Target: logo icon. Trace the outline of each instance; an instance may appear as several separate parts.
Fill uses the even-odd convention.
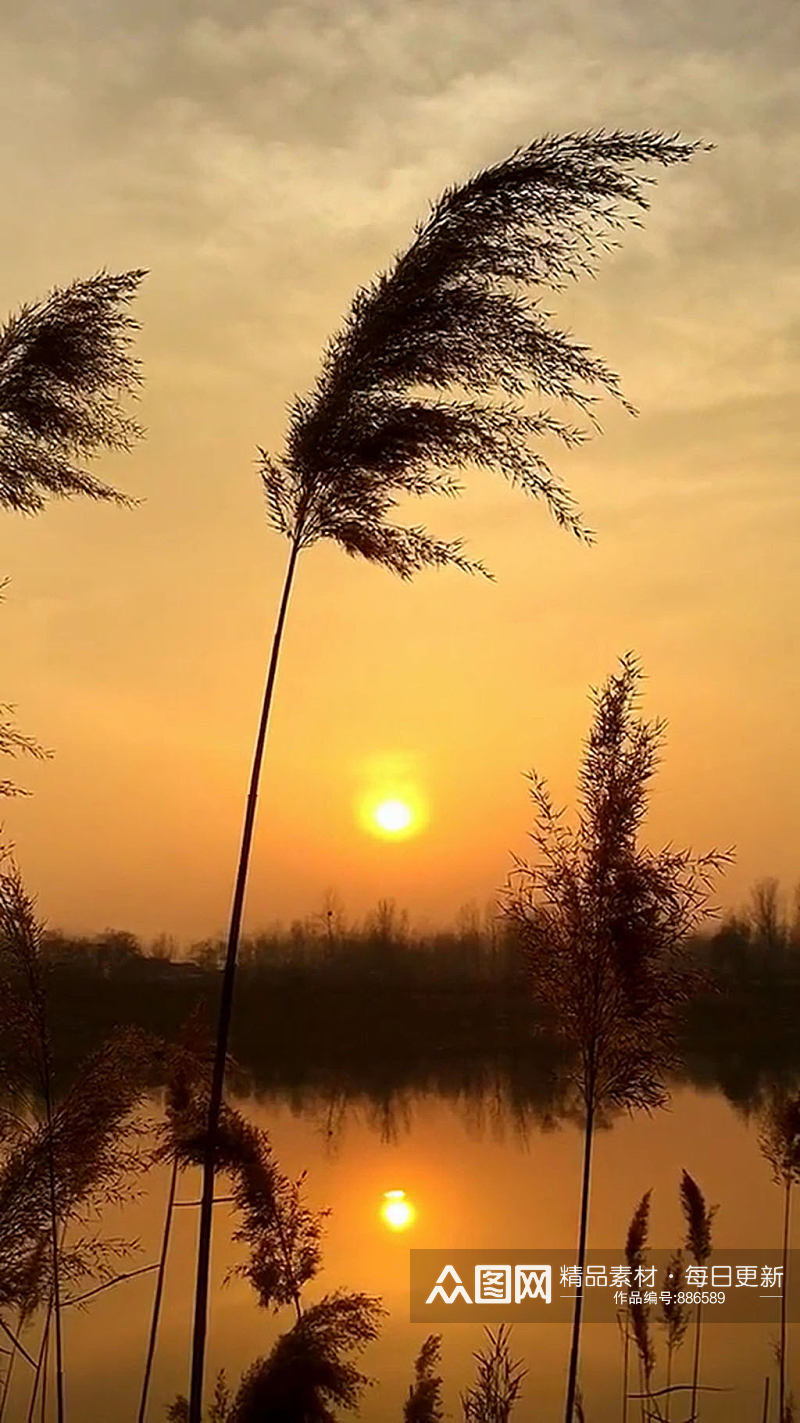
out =
[[[427,1306],[439,1298],[446,1304],[451,1304],[459,1297],[463,1299],[466,1304],[473,1304],[457,1271],[448,1264],[441,1272],[434,1287],[425,1302]],[[444,1282],[449,1275],[455,1285],[449,1296],[443,1288]]]

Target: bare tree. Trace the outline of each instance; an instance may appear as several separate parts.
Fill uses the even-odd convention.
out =
[[[580,768],[578,822],[571,828],[554,806],[544,780],[530,776],[536,821],[531,836],[539,856],[533,865],[517,859],[503,905],[525,955],[532,993],[574,1055],[571,1074],[574,1108],[584,1128],[578,1260],[582,1271],[586,1252],[593,1132],[604,1114],[618,1110],[653,1109],[667,1102],[666,1076],[676,1059],[676,1012],[698,983],[685,947],[688,937],[708,907],[711,882],[728,856],[713,852],[701,857],[668,848],[656,853],[639,843],[664,728],[662,722],[645,722],[636,715],[640,671],[634,658],[627,654],[601,691],[591,693],[595,712]],[[577,1385],[582,1296],[581,1286],[576,1293],[564,1423],[572,1423]]]
[[[748,918],[754,934],[760,945],[767,962],[774,966],[774,958],[786,945],[788,934],[781,910],[779,881],[773,877],[760,880],[752,887],[751,902]]]
[[[214,1137],[220,1111],[240,933],[262,761],[288,604],[299,554],[321,539],[332,539],[349,554],[366,558],[407,579],[425,567],[448,566],[485,573],[482,565],[463,556],[461,541],[436,540],[419,526],[392,522],[399,502],[411,496],[460,494],[452,473],[471,465],[498,472],[529,495],[542,499],[559,524],[582,538],[589,537],[567,489],[555,478],[537,444],[548,435],[572,447],[583,433],[545,408],[532,414],[515,404],[530,391],[587,414],[601,389],[621,399],[617,375],[524,295],[527,287],[556,290],[595,267],[596,255],[614,243],[613,233],[647,203],[637,164],[672,165],[688,161],[700,146],[653,132],[600,132],[539,139],[441,196],[391,270],[357,293],[343,325],[324,353],[321,372],[312,393],[293,401],[283,456],[260,455],[269,522],[289,541],[289,555],[269,659],[256,739],[233,896],[220,1006],[199,1234],[190,1395],[190,1423],[201,1423],[213,1203]]]

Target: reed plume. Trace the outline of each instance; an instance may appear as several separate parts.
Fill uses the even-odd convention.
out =
[[[403,1423],[443,1423],[444,1415],[441,1395],[442,1379],[436,1371],[440,1361],[441,1351],[441,1336],[431,1334],[424,1342],[415,1361],[414,1378],[404,1404]]]
[[[280,1337],[269,1356],[256,1362],[244,1376],[230,1413],[230,1423],[261,1423],[266,1417],[277,1423],[336,1423],[335,1407],[353,1412],[370,1381],[348,1356],[360,1352],[377,1337],[382,1308],[377,1300],[365,1295],[335,1292],[306,1309],[290,1331]]]
[[[487,1328],[488,1345],[473,1355],[476,1365],[476,1378],[474,1383],[461,1398],[464,1423],[507,1423],[521,1394],[523,1381],[527,1371],[521,1363],[512,1358],[510,1348],[510,1331],[507,1325],[501,1325],[496,1334]]]
[[[575,1110],[584,1130],[577,1264],[583,1269],[587,1240],[593,1134],[599,1122],[618,1109],[650,1111],[667,1103],[667,1075],[678,1060],[676,1029],[678,1011],[700,982],[686,951],[688,936],[709,907],[711,884],[728,857],[715,851],[699,857],[669,848],[656,852],[639,844],[664,728],[662,722],[645,722],[637,716],[640,668],[629,653],[600,691],[592,691],[594,717],[580,768],[577,822],[571,827],[553,804],[546,783],[534,774],[530,778],[536,825],[530,835],[539,857],[533,864],[516,857],[502,907],[524,957],[533,996],[573,1056],[567,1071]],[[565,1405],[565,1423],[572,1423],[577,1382],[583,1290],[577,1287]]]
[[[650,1330],[650,1309],[642,1302],[629,1300],[626,1310],[626,1346],[629,1336],[633,1338],[639,1356],[642,1399],[641,1407],[642,1419],[646,1417],[655,1357]],[[637,1272],[645,1267],[651,1193],[649,1189],[643,1196],[631,1219],[626,1237],[625,1259],[631,1273],[632,1287],[631,1293],[641,1294],[641,1289],[635,1290]],[[625,1361],[625,1386],[627,1403],[627,1347]]]
[[[530,392],[590,415],[598,390],[622,400],[617,376],[525,294],[531,288],[556,290],[589,271],[625,221],[648,206],[640,165],[670,166],[688,161],[700,146],[653,132],[596,132],[540,139],[443,194],[390,270],[356,293],[344,323],[323,354],[320,375],[311,393],[292,402],[283,455],[259,451],[268,521],[289,543],[289,555],[269,660],[244,817],[220,1000],[217,1052],[212,1080],[199,1236],[190,1395],[190,1423],[201,1423],[212,1221],[214,1137],[221,1107],[240,932],[262,760],[288,604],[300,551],[324,538],[407,579],[423,568],[448,566],[485,573],[481,563],[465,558],[460,540],[438,540],[419,525],[394,522],[399,503],[411,497],[460,493],[452,472],[473,466],[497,471],[528,494],[542,500],[558,523],[582,538],[588,537],[572,497],[552,472],[538,444],[548,436],[570,447],[582,438],[581,431],[549,410],[527,411],[518,402]]]
[[[116,276],[104,272],[53,290],[44,301],[24,306],[0,328],[0,507],[27,514],[40,513],[49,497],[68,497],[78,494],[122,504],[131,503],[124,495],[89,474],[83,464],[100,449],[128,450],[142,434],[141,428],[122,410],[121,397],[133,394],[140,382],[139,362],[130,354],[131,335],[138,325],[126,312],[146,272],[137,269]]]
[[[685,1246],[695,1263],[702,1266],[707,1262],[712,1251],[711,1225],[717,1210],[716,1206],[707,1207],[701,1189],[685,1169],[680,1182],[680,1202],[686,1225],[686,1235]],[[699,1389],[702,1316],[702,1302],[697,1303],[695,1318],[695,1333],[690,1416],[693,1420],[697,1418],[697,1400]]]
[[[230,1273],[248,1279],[262,1308],[277,1312],[288,1306],[294,1311],[295,1325],[280,1337],[269,1355],[256,1361],[244,1376],[228,1413],[228,1423],[259,1423],[264,1417],[281,1423],[334,1423],[333,1407],[354,1409],[368,1380],[349,1358],[377,1336],[379,1320],[384,1311],[379,1301],[364,1294],[336,1291],[307,1307],[302,1292],[317,1274],[321,1264],[321,1238],[327,1210],[310,1210],[303,1198],[305,1172],[293,1181],[279,1168],[266,1132],[247,1122],[241,1114],[225,1105],[215,1138],[215,1168],[230,1180],[232,1205],[238,1220],[232,1239],[246,1246],[246,1259]],[[184,1131],[180,1157],[186,1164],[203,1162],[206,1146],[206,1116],[195,1109],[187,1109],[184,1121],[198,1129]],[[174,1408],[188,1409],[187,1400],[177,1399]],[[175,1412],[176,1419],[189,1415]]]
[[[759,1145],[762,1153],[772,1169],[773,1182],[783,1187],[784,1199],[782,1241],[782,1263],[783,1267],[781,1301],[780,1334],[778,1349],[779,1423],[786,1423],[788,1409],[787,1400],[786,1344],[787,1334],[787,1301],[790,1237],[790,1216],[792,1187],[800,1182],[800,1092],[790,1093],[783,1091],[774,1094],[762,1112]]]

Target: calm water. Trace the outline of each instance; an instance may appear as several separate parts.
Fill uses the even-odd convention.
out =
[[[575,1249],[580,1138],[572,1126],[519,1129],[499,1102],[412,1097],[391,1113],[365,1102],[334,1113],[323,1103],[251,1099],[242,1105],[255,1121],[269,1128],[278,1159],[289,1175],[309,1170],[309,1201],[331,1207],[319,1293],[343,1286],[381,1296],[389,1312],[380,1340],[364,1354],[363,1370],[379,1381],[367,1393],[358,1416],[366,1423],[400,1423],[413,1360],[427,1330],[408,1322],[409,1247]],[[682,1236],[677,1190],[681,1169],[689,1169],[711,1202],[720,1202],[714,1241],[719,1248],[774,1249],[780,1244],[781,1195],[757,1149],[755,1131],[719,1096],[681,1088],[667,1113],[621,1120],[597,1139],[590,1244],[620,1252],[633,1207],[652,1186],[651,1245],[673,1249]],[[65,1311],[69,1417],[82,1423],[103,1417],[104,1423],[135,1419],[153,1279],[146,1276],[107,1291],[89,1309]],[[769,1332],[741,1325],[707,1327],[703,1347],[703,1381],[733,1390],[704,1398],[701,1417],[709,1423],[760,1423],[764,1375],[773,1367]],[[239,1257],[229,1241],[227,1208],[221,1205],[217,1221],[210,1371],[224,1366],[231,1384],[292,1320],[288,1312],[278,1320],[257,1310],[246,1282],[223,1278]],[[186,1387],[195,1209],[177,1211],[150,1417],[163,1420],[167,1402]],[[542,1423],[560,1418],[569,1330],[558,1325],[516,1327],[512,1341],[530,1371],[515,1421]],[[616,1326],[593,1326],[584,1332],[582,1373],[588,1423],[619,1418],[620,1350]],[[105,1221],[108,1233],[139,1237],[136,1265],[156,1258],[167,1184],[165,1171],[153,1171],[141,1198]],[[446,1407],[459,1420],[458,1394],[471,1377],[470,1356],[483,1337],[478,1327],[454,1324],[442,1330]],[[378,1214],[383,1192],[402,1187],[417,1209],[415,1225],[404,1233],[390,1233]],[[8,1416],[17,1423],[27,1414],[24,1364],[17,1366]],[[673,1381],[686,1381],[691,1367],[691,1343],[686,1341]],[[184,1176],[180,1198],[196,1199],[198,1180]],[[790,1334],[789,1365],[798,1351]]]

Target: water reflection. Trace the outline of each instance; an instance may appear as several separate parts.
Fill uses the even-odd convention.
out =
[[[307,1169],[310,1205],[332,1210],[325,1230],[324,1265],[313,1296],[342,1287],[378,1295],[390,1312],[380,1338],[365,1357],[365,1370],[377,1380],[358,1414],[364,1423],[398,1423],[423,1330],[408,1323],[408,1248],[562,1248],[569,1259],[576,1235],[579,1134],[559,1113],[565,1090],[554,1073],[523,1091],[512,1064],[461,1083],[451,1071],[423,1090],[382,1081],[377,1095],[340,1078],[319,1091],[307,1081],[285,1092],[268,1085],[238,1099],[249,1118],[269,1131],[281,1167],[292,1177]],[[598,1141],[590,1237],[596,1248],[621,1249],[632,1208],[646,1190],[653,1188],[652,1245],[671,1250],[683,1237],[676,1187],[683,1167],[702,1183],[707,1199],[720,1205],[714,1229],[719,1248],[775,1248],[779,1243],[779,1205],[745,1108],[734,1109],[721,1092],[677,1083],[671,1110],[649,1118],[618,1118]],[[70,1416],[78,1421],[97,1417],[101,1399],[105,1423],[128,1423],[140,1373],[153,1285],[145,1275],[107,1292],[87,1311],[70,1310],[65,1320]],[[210,1369],[224,1367],[232,1384],[291,1321],[259,1312],[247,1282],[231,1273],[243,1257],[231,1238],[234,1223],[227,1205],[218,1207]],[[706,1382],[733,1391],[703,1400],[703,1423],[748,1423],[759,1414],[764,1375],[773,1368],[769,1331],[734,1326],[708,1329],[702,1346]],[[196,1211],[178,1211],[168,1269],[163,1330],[156,1362],[151,1420],[163,1419],[168,1403],[186,1383]],[[565,1326],[519,1327],[513,1347],[530,1369],[518,1420],[558,1420],[568,1339]],[[138,1238],[140,1246],[132,1265],[147,1264],[156,1257],[168,1182],[167,1166],[149,1171],[140,1198],[120,1212],[109,1206],[103,1222],[107,1234]],[[583,1371],[590,1423],[618,1416],[620,1356],[615,1329],[596,1325],[586,1331]],[[467,1384],[482,1331],[460,1324],[444,1329],[442,1366],[446,1406],[459,1418],[459,1393]],[[413,1230],[391,1230],[380,1210],[388,1190],[404,1192],[395,1202],[414,1205]],[[28,1392],[21,1367],[13,1380],[5,1423],[24,1423]],[[197,1200],[199,1182],[189,1170],[182,1176],[180,1200]]]

